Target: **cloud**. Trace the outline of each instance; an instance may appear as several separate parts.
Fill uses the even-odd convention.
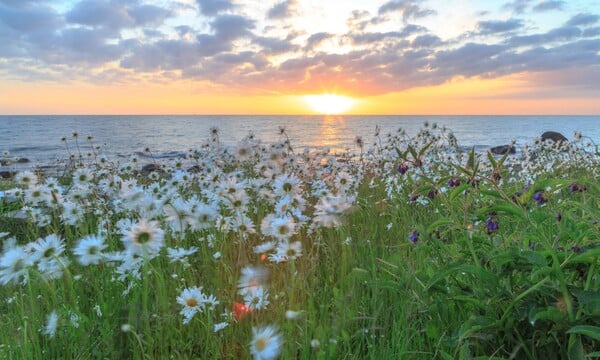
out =
[[[30,7],[20,6],[16,7],[12,7],[0,4],[0,24],[3,24],[12,30],[22,33],[28,33],[38,31],[54,31],[62,26],[63,22],[59,14],[50,7],[43,5],[38,5]]]
[[[592,25],[596,23],[600,20],[600,16],[596,14],[586,13],[579,13],[571,18],[571,19],[567,21],[566,25],[569,26],[583,26]]]
[[[101,26],[118,30],[124,28],[130,28],[140,26],[159,26],[167,18],[172,15],[172,11],[153,5],[138,5],[128,6],[124,3],[118,2],[109,2],[105,0],[84,0],[79,2],[65,15],[65,19],[71,23],[95,27]]]
[[[227,41],[234,40],[241,37],[246,36],[251,34],[250,30],[254,27],[254,21],[240,15],[219,15],[212,21],[211,26],[215,32],[215,36],[221,41]]]
[[[418,1],[412,0],[391,0],[379,7],[378,13],[381,15],[394,12],[401,12],[405,22],[410,19],[414,19],[423,18],[437,13],[434,10],[421,8],[418,4]]]
[[[325,32],[321,32],[310,35],[311,36],[307,39],[305,49],[309,50],[313,50],[315,47],[319,46],[322,42],[327,40],[333,37],[333,35]]]
[[[212,16],[222,12],[234,9],[234,5],[231,1],[227,0],[196,0],[200,8],[200,12],[204,15],[208,16]]]
[[[510,19],[504,21],[498,20],[484,21],[480,21],[477,25],[478,30],[482,34],[491,34],[507,32],[517,30],[523,26],[523,21],[518,19]]]
[[[276,4],[268,10],[267,17],[270,19],[284,19],[290,17],[294,14],[296,5],[297,5],[297,0],[286,0]]]
[[[538,12],[542,12],[554,10],[563,10],[563,8],[565,4],[565,2],[561,0],[546,0],[540,2],[533,7],[533,11]]]
[[[125,6],[121,4],[112,4],[102,0],[85,0],[78,3],[67,13],[65,17],[68,22],[73,23],[90,26],[104,26],[117,29],[134,25],[133,19],[129,15]]]
[[[562,27],[556,28],[542,34],[522,35],[514,36],[508,40],[508,43],[515,47],[526,46],[544,46],[545,44],[560,41],[567,41],[581,37],[582,33],[581,28],[567,25]]]
[[[531,1],[532,0],[513,0],[515,1],[508,2],[503,5],[503,8],[506,9],[513,11],[514,13],[521,14],[525,12],[530,5]]]
[[[424,6],[425,2],[405,0],[382,1],[370,10],[356,9],[347,12],[345,27],[340,30],[324,27],[299,25],[295,22],[294,1],[273,0],[252,13],[244,0],[197,0],[191,9],[182,2],[165,7],[149,0],[81,0],[62,13],[47,2],[0,0],[0,79],[15,78],[25,81],[73,79],[92,82],[123,82],[141,79],[158,82],[184,79],[244,93],[255,92],[302,93],[339,90],[363,95],[389,93],[421,86],[438,85],[458,77],[478,77],[489,78],[522,73],[564,72],[578,75],[572,82],[587,88],[595,86],[581,76],[587,68],[597,78],[600,61],[600,17],[593,12],[566,15],[568,20],[541,31],[535,20],[535,13],[564,5],[559,1],[512,1],[504,5],[516,12],[532,10],[531,17],[493,17],[496,12],[476,15],[472,24],[455,37],[444,36],[443,29],[435,31],[427,27],[432,10]]]

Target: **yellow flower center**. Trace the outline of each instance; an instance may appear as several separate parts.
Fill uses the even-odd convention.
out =
[[[192,298],[188,298],[187,300],[186,298],[186,305],[189,307],[196,307],[198,305],[198,301],[196,299]]]
[[[255,346],[258,351],[263,351],[267,346],[268,342],[266,338],[260,338],[255,341]]]

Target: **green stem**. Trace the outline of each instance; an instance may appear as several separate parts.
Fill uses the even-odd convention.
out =
[[[575,321],[575,314],[573,310],[573,302],[570,294],[568,291],[565,279],[561,270],[561,266],[559,260],[554,251],[552,251],[553,268],[557,277],[559,281],[561,290],[567,309],[570,321]]]
[[[546,282],[550,280],[550,276],[546,276],[546,277],[516,297],[510,304],[504,312],[500,320],[500,323],[503,323],[509,315],[509,311],[521,300],[544,285]]]

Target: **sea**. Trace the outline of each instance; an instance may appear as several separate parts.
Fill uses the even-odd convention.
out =
[[[375,128],[379,126],[381,136],[403,129],[410,136],[414,135],[427,124],[445,127],[455,135],[461,147],[467,150],[474,146],[478,152],[516,140],[517,148],[531,143],[545,131],[557,131],[572,140],[576,130],[592,141],[600,145],[600,116],[366,116],[310,116],[250,115],[246,116],[200,115],[114,115],[108,116],[50,115],[21,116],[3,115],[0,119],[0,158],[26,158],[29,162],[2,166],[0,170],[17,170],[55,164],[68,158],[69,154],[78,151],[87,152],[92,147],[99,147],[102,154],[110,158],[126,158],[133,154],[142,154],[148,149],[156,157],[180,156],[189,150],[198,148],[211,137],[211,128],[219,129],[219,141],[225,145],[234,145],[250,133],[266,144],[281,141],[280,127],[284,128],[294,148],[330,148],[333,153],[353,149],[355,137],[361,136],[366,146],[374,142]],[[73,135],[77,133],[77,143]],[[92,137],[91,143],[86,139]]]

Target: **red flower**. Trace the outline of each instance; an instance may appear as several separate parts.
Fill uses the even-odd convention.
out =
[[[234,319],[237,321],[241,320],[244,317],[249,313],[253,312],[253,310],[242,303],[236,302],[233,303],[232,311]]]

